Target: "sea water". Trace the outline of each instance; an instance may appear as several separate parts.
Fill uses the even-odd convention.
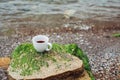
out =
[[[64,14],[64,11],[69,10],[74,10],[77,12],[73,15],[76,16],[82,19],[91,18],[102,20],[119,20],[120,18],[120,0],[0,0],[0,18],[1,16],[0,20],[2,20],[12,18],[20,18],[26,16],[32,15],[47,14]]]

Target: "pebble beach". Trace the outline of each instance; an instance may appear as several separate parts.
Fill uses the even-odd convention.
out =
[[[0,19],[0,57],[10,57],[13,50],[20,44],[26,42],[31,42],[32,37],[37,35],[42,34],[48,36],[51,43],[55,43],[66,44],[76,43],[84,52],[88,56],[91,67],[92,72],[96,79],[97,80],[120,80],[120,37],[114,37],[113,34],[120,33],[120,15],[119,15],[116,17],[109,19],[111,20],[100,19],[96,19],[96,17],[92,18],[82,19],[78,17],[74,16],[67,18],[63,15],[65,14],[44,14],[40,15],[36,14],[38,15],[32,15],[19,18],[16,18]],[[8,77],[5,70],[1,68],[0,69],[0,80],[8,80]]]

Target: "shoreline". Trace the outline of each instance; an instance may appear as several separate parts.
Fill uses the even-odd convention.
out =
[[[119,61],[120,53],[120,42],[119,38],[113,37],[112,34],[116,33],[120,33],[120,21],[114,21],[116,22],[110,21],[102,21],[89,19],[87,20],[83,20],[74,17],[70,19],[66,19],[62,16],[64,15],[58,15],[52,16],[54,15],[50,15],[48,16],[30,17],[18,19],[16,19],[4,21],[5,22],[3,28],[1,28],[0,33],[0,52],[0,57],[6,56],[10,56],[11,53],[14,48],[18,45],[24,42],[31,42],[31,38],[36,35],[41,34],[47,35],[50,39],[50,42],[55,43],[59,43],[63,44],[74,43],[78,44],[78,45],[87,55],[90,60],[90,63],[92,71],[97,80],[105,80],[103,79],[110,80],[115,80],[119,79],[120,63],[120,59]]]

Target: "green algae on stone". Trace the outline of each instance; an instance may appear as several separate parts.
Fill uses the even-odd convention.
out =
[[[115,33],[117,34],[113,34],[114,37],[120,37],[120,33]]]
[[[60,67],[58,63],[57,62],[58,59],[57,59],[53,56],[57,55],[61,57],[62,59],[60,60],[63,60],[67,62],[68,61],[73,60],[70,58],[68,58],[67,54],[71,54],[81,59],[83,62],[85,70],[87,70],[87,71],[89,74],[91,78],[91,80],[95,80],[93,75],[91,71],[90,65],[89,64],[89,60],[86,54],[84,54],[84,52],[75,44],[67,44],[65,45],[53,43],[52,46],[53,44],[52,50],[51,50],[48,52],[46,52],[40,53],[36,51],[31,43],[24,43],[22,44],[15,48],[15,49],[12,53],[12,59],[11,64],[10,64],[13,69],[13,71],[17,71],[17,70],[21,69],[20,75],[21,74],[23,76],[30,75],[36,71],[40,70],[41,67],[48,67],[49,65],[48,61],[51,61],[57,65],[58,65],[58,69]]]

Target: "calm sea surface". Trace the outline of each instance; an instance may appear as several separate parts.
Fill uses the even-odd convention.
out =
[[[75,10],[76,12],[74,16],[76,16],[83,19],[90,18],[92,18],[102,20],[120,20],[120,0],[0,0],[0,20],[8,19],[13,18],[20,18],[26,16],[32,15],[47,14],[63,14],[65,10]]]

